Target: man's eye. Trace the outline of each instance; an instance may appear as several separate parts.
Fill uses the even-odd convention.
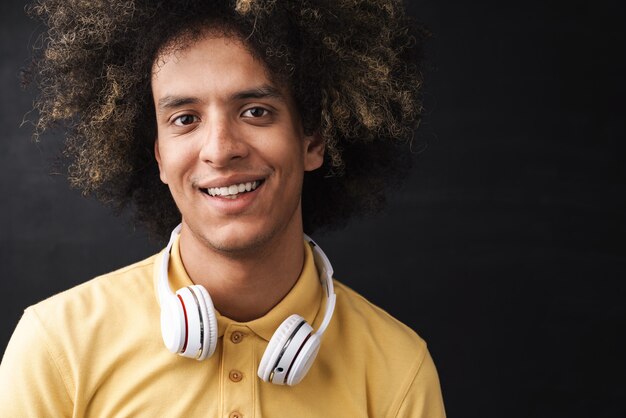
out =
[[[245,111],[242,115],[242,116],[247,117],[257,118],[265,116],[270,112],[268,110],[260,107],[254,107]]]
[[[198,120],[197,116],[191,115],[182,115],[174,119],[173,124],[177,126],[184,126],[189,125],[198,121]]]

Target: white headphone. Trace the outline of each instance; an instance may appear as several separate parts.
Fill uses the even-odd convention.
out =
[[[174,294],[169,285],[168,272],[169,258],[173,243],[182,228],[180,224],[173,230],[163,255],[158,283],[158,291],[161,308],[161,326],[163,341],[169,350],[182,356],[203,360],[212,355],[216,348],[218,337],[217,320],[212,300],[206,289],[200,285],[192,285],[180,289]],[[305,235],[305,239],[312,247],[315,263],[323,287],[327,295],[326,309],[322,323],[316,333],[301,315],[293,314],[285,319],[272,336],[260,362],[257,374],[264,381],[276,384],[293,386],[302,380],[310,368],[319,350],[322,336],[330,322],[334,310],[336,297],[332,279],[333,269],[327,257],[321,249],[312,239]]]

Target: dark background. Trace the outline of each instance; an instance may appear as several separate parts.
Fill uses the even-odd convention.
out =
[[[427,147],[416,155],[416,167],[404,188],[394,194],[387,210],[381,216],[357,220],[341,231],[315,237],[333,260],[337,277],[418,331],[428,342],[439,371],[449,417],[626,417],[626,343],[626,282],[626,198],[626,105],[626,14],[621,1],[442,2],[427,0],[409,5],[409,11],[435,32],[428,49],[430,64],[425,91],[426,115],[416,138]],[[68,189],[65,179],[50,168],[60,149],[61,138],[50,134],[39,143],[30,141],[31,125],[19,126],[30,108],[33,92],[21,92],[16,74],[28,57],[37,27],[24,16],[22,0],[0,2],[1,103],[0,179],[2,231],[0,235],[0,353],[25,307],[70,286],[148,256],[160,248],[141,231],[135,231],[126,217],[117,218],[96,202]]]

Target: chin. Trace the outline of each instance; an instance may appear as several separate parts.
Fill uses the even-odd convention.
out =
[[[211,232],[201,235],[202,239],[208,247],[219,252],[232,255],[243,255],[257,251],[263,248],[265,244],[272,240],[277,231],[263,231],[256,228],[246,228],[243,232],[240,227],[234,230],[223,230]],[[227,227],[226,229],[232,229]]]

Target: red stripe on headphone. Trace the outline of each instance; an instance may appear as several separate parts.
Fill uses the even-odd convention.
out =
[[[180,353],[184,353],[186,349],[188,341],[188,321],[187,314],[184,301],[180,295],[177,295],[177,296],[181,303],[183,309],[185,320],[185,339],[183,347]]]

